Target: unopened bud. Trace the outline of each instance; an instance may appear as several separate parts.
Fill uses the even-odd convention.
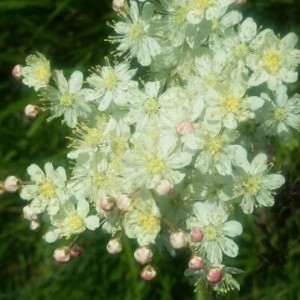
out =
[[[156,193],[161,196],[166,195],[172,192],[174,188],[174,185],[169,181],[165,179],[161,179],[157,184],[155,188]]]
[[[198,256],[194,255],[196,256],[192,256],[188,263],[189,268],[194,270],[198,270],[202,269],[205,264],[205,260],[202,257]]]
[[[102,210],[107,212],[112,210],[115,206],[115,201],[111,198],[107,197],[103,197],[100,201],[100,206]]]
[[[187,238],[185,233],[181,231],[174,231],[173,233],[172,231],[170,238],[170,242],[173,248],[175,249],[179,249],[183,248],[186,244],[187,242]]]
[[[192,228],[190,232],[190,237],[192,242],[201,242],[203,240],[204,234],[204,233],[201,228],[195,227],[196,228]]]
[[[131,206],[132,202],[131,199],[126,195],[123,195],[119,196],[116,200],[116,205],[118,208],[119,209],[123,211],[128,211],[132,209],[132,204]]]
[[[119,239],[117,238],[113,239],[111,239],[108,243],[106,247],[107,251],[111,254],[116,254],[122,251],[122,245]]]
[[[137,262],[143,265],[150,262],[152,258],[153,254],[151,250],[151,249],[146,246],[144,246],[135,250],[134,255],[135,258]]]
[[[146,266],[142,269],[141,274],[142,279],[147,280],[145,281],[149,281],[153,279],[156,275],[157,274],[155,268],[153,266],[149,265]]]
[[[176,130],[178,134],[183,135],[185,134],[194,132],[194,127],[192,122],[188,121],[183,121],[181,122],[176,126]]]
[[[125,10],[126,6],[127,5],[125,0],[113,0],[112,5],[113,10],[116,12],[120,12],[124,10]]]
[[[40,223],[38,221],[34,220],[33,219],[30,223],[29,227],[31,230],[35,230],[39,228],[40,227]]]
[[[33,212],[32,208],[28,205],[24,207],[23,208],[23,217],[28,220],[33,221],[31,220],[35,220],[37,219],[37,215]]]
[[[26,106],[24,110],[25,115],[30,118],[33,119],[36,117],[41,110],[41,108],[37,106],[29,104],[29,105]]]
[[[209,282],[214,284],[219,282],[222,278],[223,275],[221,269],[217,267],[214,267],[209,270],[207,275],[207,279]]]
[[[70,255],[75,258],[77,258],[81,256],[82,254],[82,249],[79,245],[75,244],[71,247],[70,251]]]
[[[18,64],[14,66],[12,70],[12,76],[16,78],[18,78],[22,76],[22,66],[19,64]]]
[[[69,247],[60,247],[55,250],[53,256],[55,260],[59,263],[64,263],[69,261],[71,256]]]
[[[21,183],[20,179],[15,176],[12,175],[7,177],[4,182],[4,187],[6,191],[11,193],[15,192],[21,187]]]

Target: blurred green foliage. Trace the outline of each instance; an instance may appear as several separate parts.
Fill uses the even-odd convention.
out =
[[[65,153],[67,131],[56,121],[47,124],[46,116],[42,115],[32,122],[23,116],[23,109],[27,103],[36,103],[36,94],[23,87],[21,83],[11,77],[11,68],[18,63],[22,63],[28,54],[38,51],[51,58],[52,65],[67,72],[76,68],[86,73],[89,67],[103,62],[103,57],[109,53],[110,45],[103,41],[110,31],[106,24],[113,16],[110,0],[91,0],[87,1],[73,0],[14,0],[0,0],[0,91],[1,95],[0,108],[0,179],[12,174],[26,179],[26,167],[33,162],[42,166],[46,161],[52,161],[56,165],[66,166]],[[0,200],[0,299],[14,300],[65,299],[79,300],[84,299],[120,299],[131,300],[154,299],[166,300],[177,299],[198,299],[200,295],[194,295],[192,286],[183,275],[189,254],[183,251],[174,258],[165,253],[157,253],[154,263],[158,266],[158,276],[153,282],[147,283],[140,280],[139,276],[140,268],[134,261],[130,243],[126,241],[123,253],[116,256],[107,255],[105,248],[109,236],[92,233],[88,233],[78,241],[84,250],[82,257],[67,264],[57,265],[52,258],[52,252],[57,245],[46,244],[42,239],[43,228],[37,231],[30,231],[26,220],[22,219],[22,208],[25,204],[15,195],[7,195]],[[299,171],[300,165],[299,136],[293,143],[282,145],[279,141],[275,141],[270,153],[277,157],[276,165],[284,171],[287,181],[285,188],[281,190],[274,208],[256,211],[255,216],[243,217],[244,234],[238,241],[240,248],[240,254],[238,258],[228,262],[234,266],[245,270],[245,274],[236,278],[241,284],[241,291],[231,293],[223,299],[295,300],[300,298],[298,278],[300,277],[300,186]],[[300,35],[300,0],[249,0],[242,9],[245,16],[252,16],[262,27],[270,27],[283,36],[291,30]],[[293,91],[300,91],[299,84],[294,84]],[[207,295],[207,300],[215,297]]]

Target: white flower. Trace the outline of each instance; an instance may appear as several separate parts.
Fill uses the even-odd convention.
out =
[[[230,257],[236,257],[238,253],[238,246],[230,238],[240,235],[242,232],[242,225],[236,220],[226,221],[228,217],[228,213],[223,206],[218,206],[215,204],[207,202],[196,202],[193,207],[193,212],[194,216],[189,217],[187,220],[187,229],[197,228],[201,228],[204,233],[204,239],[199,243],[193,243],[200,254],[204,252],[206,258],[213,264],[221,264],[223,257],[223,253]]]
[[[50,62],[40,53],[37,52],[37,54],[27,56],[26,61],[26,66],[21,68],[21,75],[23,76],[23,80],[22,80],[24,84],[34,88],[37,91],[46,86],[47,86],[51,76]]]
[[[244,213],[249,214],[253,213],[254,207],[260,206],[264,206],[268,207],[274,205],[274,199],[273,195],[275,190],[279,188],[283,185],[285,181],[284,177],[280,174],[267,174],[268,170],[267,161],[267,157],[263,152],[255,156],[251,164],[245,165],[243,166],[243,170],[236,179],[237,181],[237,185],[236,189],[240,199],[240,205]]]

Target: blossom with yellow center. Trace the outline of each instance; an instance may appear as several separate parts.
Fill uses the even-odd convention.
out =
[[[253,177],[251,177],[249,178],[243,182],[243,184],[245,191],[251,195],[256,196],[258,192],[260,187],[260,182],[257,178]]]
[[[60,96],[59,101],[62,106],[68,107],[72,105],[73,103],[73,98],[72,94],[69,93],[69,92],[65,92],[67,93],[64,93]]]
[[[53,184],[50,180],[44,180],[40,185],[40,191],[41,195],[47,198],[51,198],[55,196],[55,188]]]
[[[285,120],[287,116],[287,114],[285,110],[285,109],[278,107],[280,108],[276,108],[274,112],[274,116],[273,114],[274,119],[278,122],[281,122]]]
[[[208,151],[212,154],[211,155],[215,156],[216,155],[221,152],[222,146],[222,142],[220,138],[219,137],[215,137],[208,141],[207,146]]]
[[[236,97],[233,95],[228,95],[224,97],[222,103],[223,106],[228,113],[237,113],[240,109],[241,106],[240,99]]]
[[[267,71],[272,74],[276,74],[279,70],[281,65],[281,58],[280,53],[278,50],[272,49],[266,52],[263,57],[263,64]]]
[[[147,165],[147,169],[149,173],[154,174],[161,175],[164,171],[166,166],[165,162],[161,159],[157,157],[154,157],[150,159]]]
[[[157,113],[159,110],[159,104],[157,100],[153,98],[149,98],[151,99],[147,99],[144,104],[144,109],[146,113],[151,114]]]

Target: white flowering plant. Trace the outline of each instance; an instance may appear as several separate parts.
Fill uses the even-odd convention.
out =
[[[141,268],[141,277],[148,281],[156,276],[155,254],[163,249],[174,255],[183,248],[189,249],[190,257],[184,274],[193,279],[197,290],[210,288],[220,294],[240,288],[235,276],[243,272],[226,264],[226,257],[236,258],[239,250],[237,237],[241,235],[243,230],[237,216],[252,214],[257,207],[269,207],[273,205],[276,192],[284,185],[285,179],[274,167],[266,149],[273,138],[288,139],[300,130],[300,95],[289,95],[289,86],[298,80],[297,68],[300,62],[300,50],[295,48],[299,38],[292,32],[280,39],[271,29],[260,29],[252,18],[244,18],[237,8],[246,1],[222,0],[113,0],[113,8],[116,12],[116,19],[110,25],[114,31],[108,39],[115,47],[103,66],[93,66],[85,79],[82,71],[76,70],[67,79],[61,70],[53,69],[49,60],[42,53],[30,54],[23,65],[17,65],[13,70],[13,75],[20,78],[24,84],[34,89],[40,97],[39,103],[26,105],[25,114],[32,119],[44,111],[49,114],[49,121],[60,117],[63,126],[70,127],[68,159],[72,165],[70,171],[46,161],[44,168],[31,164],[27,170],[29,180],[8,176],[3,183],[3,189],[8,192],[20,191],[20,197],[25,200],[24,217],[29,220],[31,229],[37,229],[42,222],[46,224],[44,239],[49,243],[63,242],[64,246],[58,248],[52,253],[57,262],[64,263],[80,255],[81,251],[75,240],[87,230],[101,230],[112,237],[106,247],[109,254],[121,253],[123,236],[131,240],[135,250],[133,256]]]

